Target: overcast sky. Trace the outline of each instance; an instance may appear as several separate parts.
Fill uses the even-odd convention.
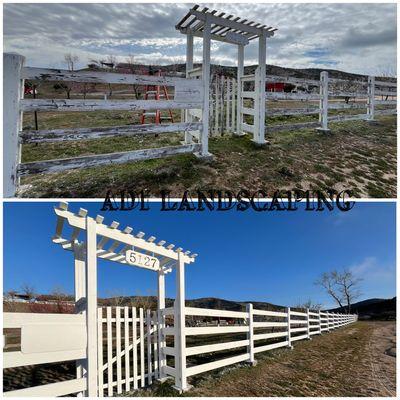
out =
[[[79,56],[81,66],[91,59],[105,58],[109,54],[115,55],[122,62],[128,54],[133,54],[137,62],[165,64],[185,61],[185,36],[175,30],[175,25],[193,4],[4,4],[4,50],[18,52],[26,56],[28,66],[63,67],[63,54],[70,52]],[[332,68],[351,72],[367,74],[396,73],[396,4],[220,4],[203,5],[277,28],[276,35],[267,42],[267,64],[298,68]],[[227,65],[236,65],[236,46],[213,42],[211,55],[212,62]],[[256,63],[257,47],[255,43],[246,47],[246,64]],[[201,39],[195,39],[195,61],[201,61]]]

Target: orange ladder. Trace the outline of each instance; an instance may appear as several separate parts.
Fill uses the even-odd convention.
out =
[[[169,100],[169,97],[166,85],[159,86],[161,85],[146,85],[145,90],[145,100],[154,100],[159,101],[160,99],[164,99]],[[161,113],[162,110],[151,111],[151,112],[143,110],[141,117],[141,124],[146,124],[145,117],[150,117],[154,118],[154,124],[160,124],[164,120],[168,120],[174,122],[172,113],[171,109],[167,109],[168,115],[164,117]],[[159,70],[157,76],[161,77],[161,71]],[[151,98],[148,96],[152,96]]]

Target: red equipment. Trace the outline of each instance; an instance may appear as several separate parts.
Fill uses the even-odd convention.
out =
[[[159,101],[157,100],[164,99],[169,100],[169,97],[166,85],[159,86],[161,85],[146,85],[145,90],[145,100],[149,100],[153,99]],[[154,117],[154,124],[160,124],[164,120],[170,120],[173,124],[173,116],[172,111],[169,109],[164,111],[169,113],[167,116],[163,116],[161,112],[165,110],[156,110],[151,112],[143,110],[141,117],[141,124],[145,124],[145,117]],[[159,69],[157,76],[162,77],[161,72]],[[153,96],[153,98],[149,98],[149,96]]]

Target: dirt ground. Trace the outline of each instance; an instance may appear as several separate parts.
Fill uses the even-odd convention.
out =
[[[295,343],[293,350],[283,349],[267,353],[260,359],[256,367],[241,367],[222,372],[215,376],[198,380],[195,387],[186,395],[195,396],[337,396],[374,396],[396,396],[396,387],[395,322],[359,322],[355,324],[321,336],[314,336],[311,341],[302,341]]]

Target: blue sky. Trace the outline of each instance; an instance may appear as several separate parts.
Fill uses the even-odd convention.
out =
[[[133,55],[137,63],[165,64],[185,62],[185,37],[175,29],[175,25],[194,4],[182,2],[178,3],[130,3],[76,3],[4,4],[4,50],[18,52],[25,55],[29,66],[65,68],[64,55],[69,52],[79,57],[78,66],[84,66],[91,60],[105,59],[112,54],[119,61],[125,61],[128,55]],[[396,4],[368,3],[289,3],[227,3],[204,3],[203,6],[277,28],[276,35],[267,42],[267,64],[298,68],[333,68],[363,74],[395,74],[397,57],[396,48],[397,29],[396,18]],[[211,59],[213,63],[225,65],[236,65],[237,50],[235,46],[212,41]],[[257,61],[257,43],[255,41],[245,49],[246,63],[250,65]],[[201,62],[201,39],[195,39],[195,62]]]
[[[362,279],[362,299],[374,297],[388,298],[395,296],[395,203],[357,203],[350,212],[268,212],[258,213],[251,211],[241,212],[159,212],[159,203],[151,203],[150,211],[110,212],[100,213],[100,203],[70,203],[69,209],[76,212],[80,206],[88,210],[90,215],[103,214],[107,223],[118,220],[122,229],[127,225],[133,227],[134,232],[143,231],[147,237],[151,235],[199,254],[197,261],[186,268],[186,298],[213,297],[246,301],[266,301],[282,305],[295,305],[310,299],[327,307],[333,305],[332,301],[313,283],[322,272],[333,269],[349,268]],[[56,286],[64,288],[68,293],[73,293],[73,258],[71,252],[65,251],[51,242],[56,220],[53,209],[55,203],[39,202],[33,203],[4,203],[4,290],[17,289],[24,283],[30,283],[40,293],[50,292]],[[147,295],[156,293],[156,276],[150,271],[101,260],[98,271],[99,297],[116,295]],[[171,273],[167,278],[167,295],[174,297],[174,277]]]

